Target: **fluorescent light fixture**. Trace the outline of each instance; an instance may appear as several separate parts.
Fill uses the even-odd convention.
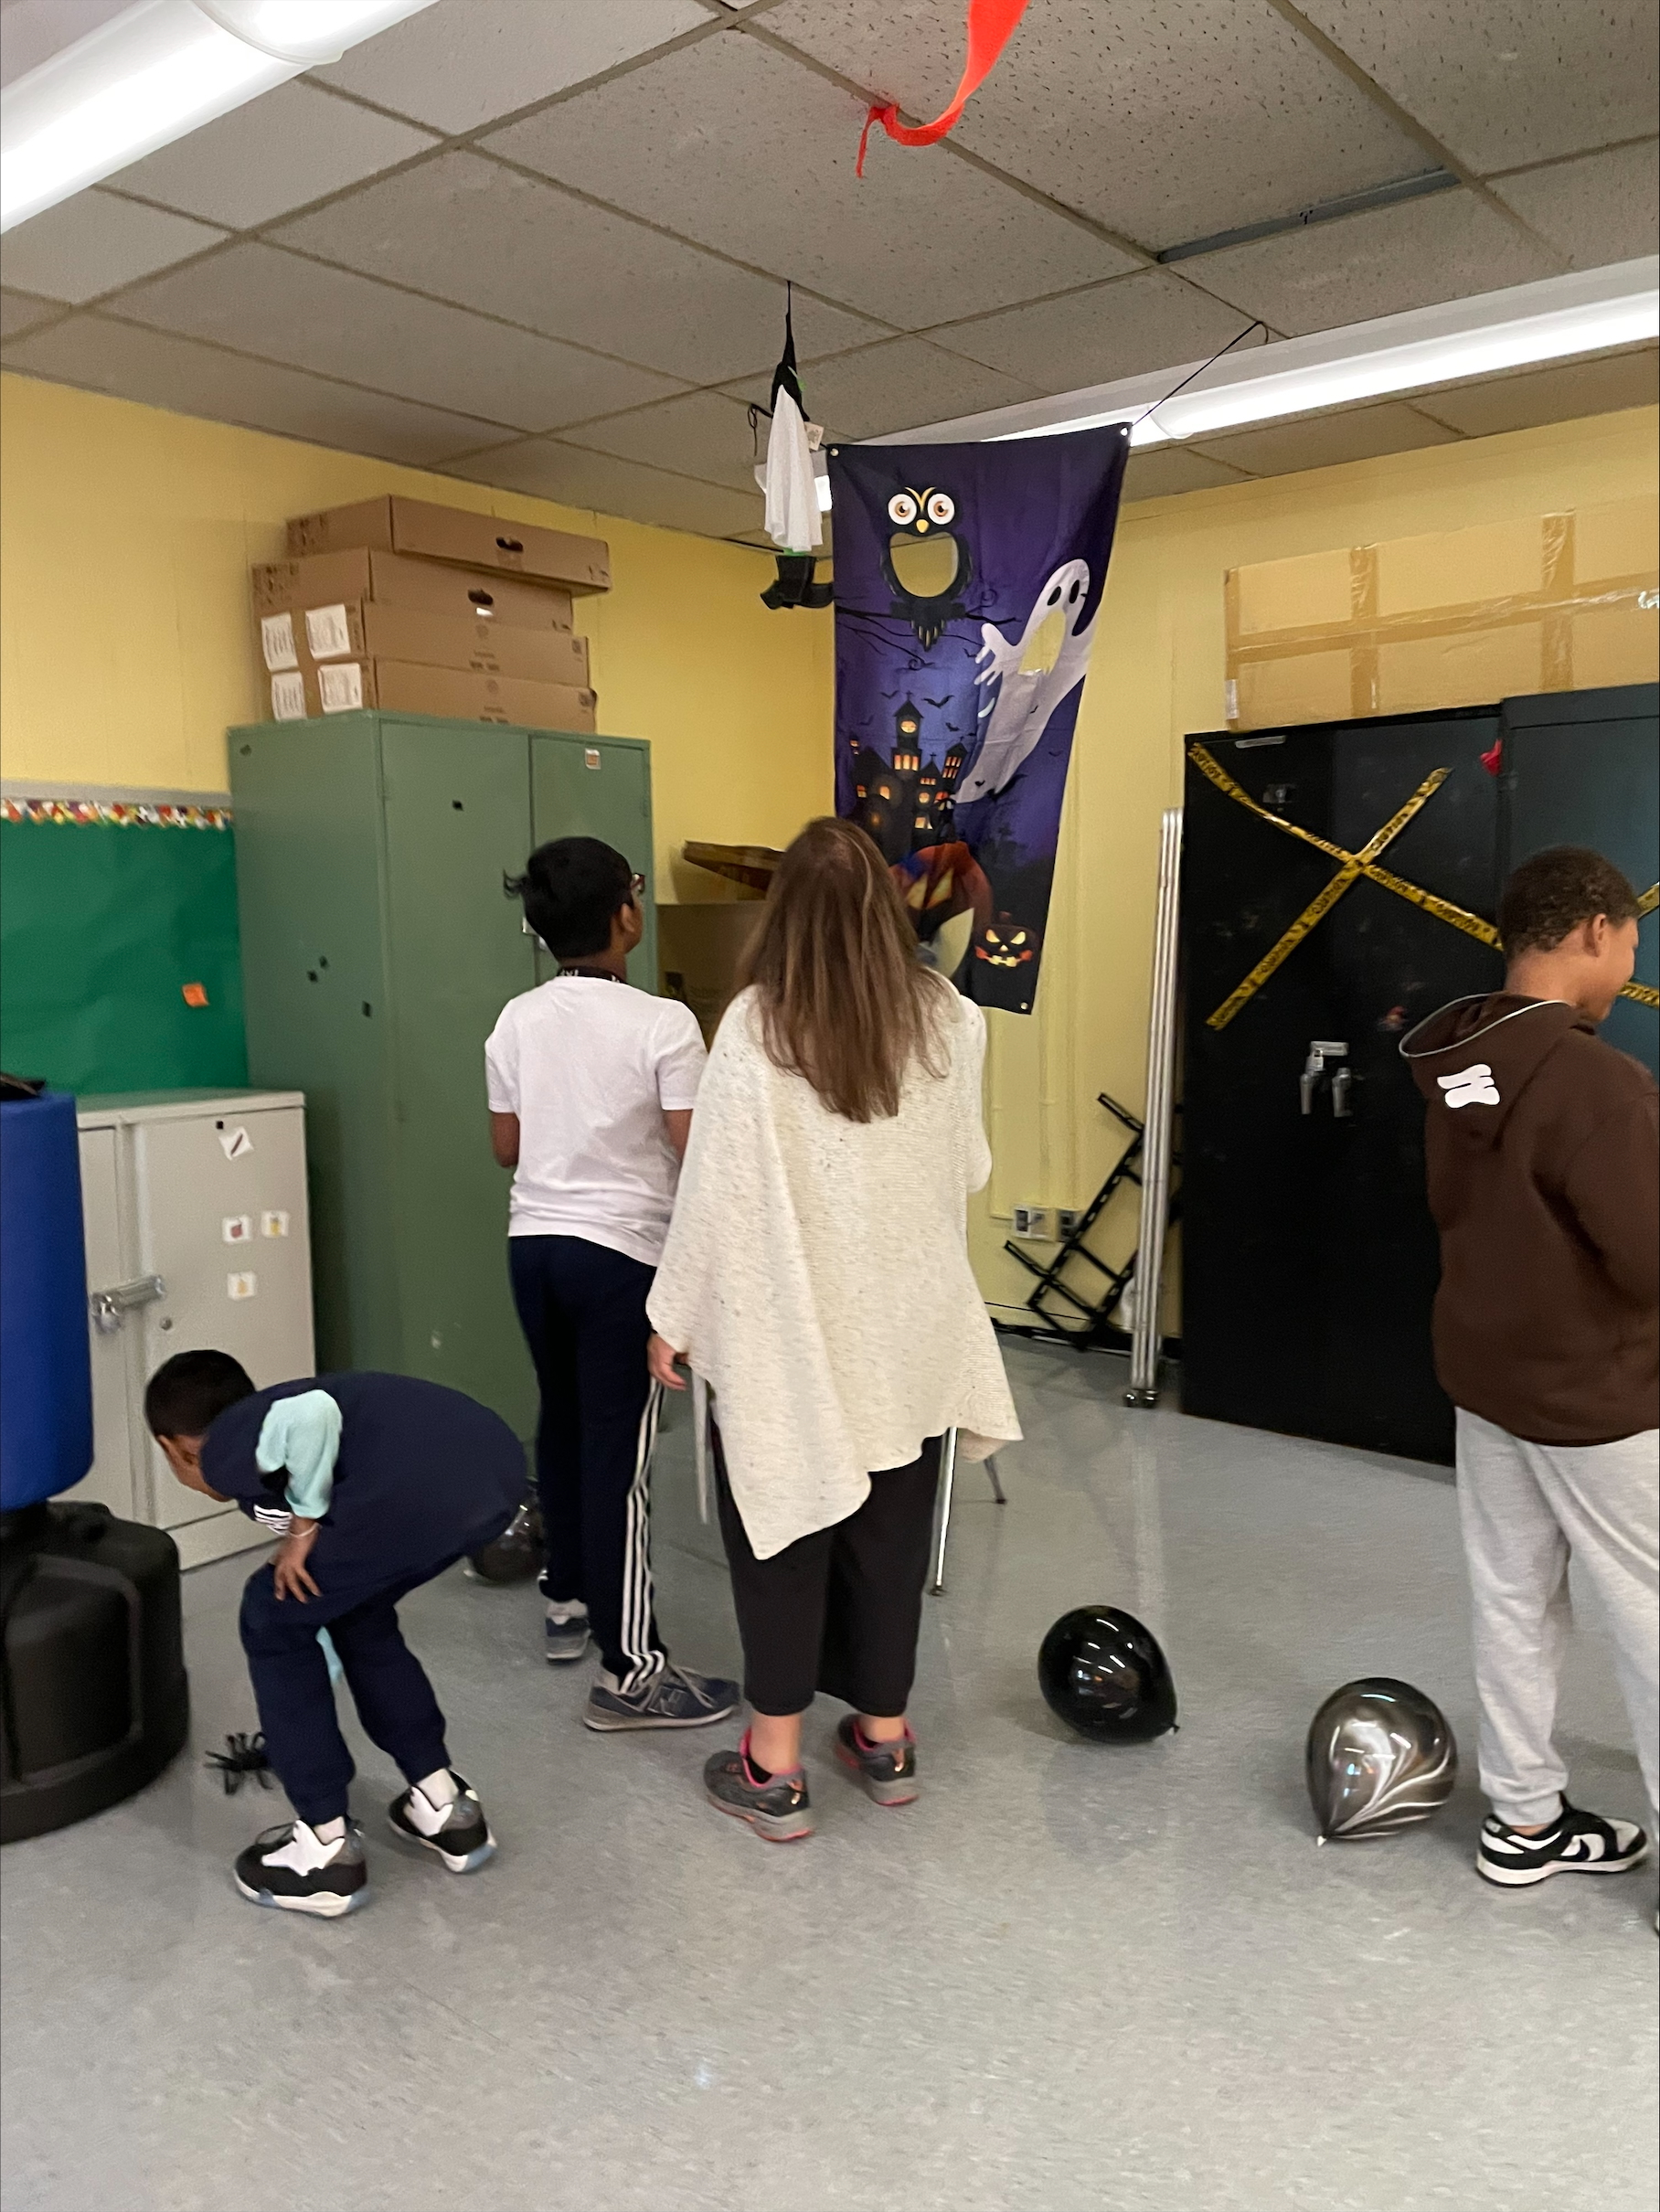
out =
[[[1527,366],[1652,343],[1660,335],[1660,259],[1648,257],[1237,352],[1210,365],[1188,364],[1112,384],[876,439],[873,443],[974,441],[1040,436],[1127,421],[1137,449],[1222,433],[1252,424],[1495,375]]]
[[[7,229],[319,63],[337,59],[348,48],[431,5],[432,0],[142,0],[9,86],[0,97],[0,230]]]

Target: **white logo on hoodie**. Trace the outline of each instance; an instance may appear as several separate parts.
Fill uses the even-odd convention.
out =
[[[1436,1080],[1445,1094],[1445,1104],[1451,1110],[1457,1110],[1472,1103],[1496,1105],[1501,1102],[1499,1091],[1494,1080],[1490,1066],[1485,1063],[1477,1063],[1454,1075],[1439,1077]]]

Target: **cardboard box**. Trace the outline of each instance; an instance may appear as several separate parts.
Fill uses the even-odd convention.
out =
[[[255,615],[369,600],[461,620],[488,619],[512,628],[571,630],[573,616],[571,593],[489,571],[451,567],[362,548],[254,567],[251,574]]]
[[[577,593],[602,592],[612,586],[606,542],[393,495],[293,519],[287,524],[287,550],[295,558],[353,548],[369,548],[541,579]]]
[[[280,721],[373,708],[591,734],[597,728],[597,697],[591,689],[399,662],[339,660],[275,673],[269,677],[271,718]]]
[[[1227,658],[1226,719],[1239,729],[1478,705],[1517,695],[1652,681],[1660,674],[1660,569],[1655,552],[1657,502],[1651,495],[1566,512],[1322,552],[1233,570],[1225,579]]]
[[[764,902],[759,896],[725,901],[659,903],[656,908],[661,994],[680,999],[692,1009],[709,1043],[735,985],[738,964],[761,919]]]
[[[258,643],[267,671],[272,673],[342,659],[392,661],[509,676],[584,689],[589,686],[588,641],[568,631],[515,628],[489,620],[435,615],[418,609],[363,600],[282,611],[261,617]]]

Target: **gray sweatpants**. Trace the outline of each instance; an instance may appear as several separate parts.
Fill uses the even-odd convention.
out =
[[[1657,1800],[1657,1739],[1660,1730],[1660,1430],[1598,1445],[1570,1447],[1530,1443],[1460,1408],[1457,1413],[1457,1486],[1463,1542],[1472,1589],[1474,1664],[1481,1713],[1478,1745],[1481,1785],[1500,1818],[1516,1826],[1533,1827],[1552,1820],[1569,1778],[1552,1740],[1559,1670],[1571,1618],[1568,1577],[1570,1553],[1600,1598],[1652,1808]]]

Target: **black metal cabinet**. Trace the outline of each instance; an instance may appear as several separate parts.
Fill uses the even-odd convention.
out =
[[[1513,700],[1490,707],[1189,739],[1183,874],[1184,1103],[1183,1404],[1190,1412],[1437,1462],[1452,1459],[1452,1411],[1433,1376],[1429,1324],[1440,1259],[1424,1194],[1421,1101],[1397,1048],[1403,1031],[1450,999],[1498,987],[1503,956],[1484,940],[1506,869],[1547,844],[1584,843],[1608,854],[1644,891],[1655,882],[1660,771],[1654,686]],[[1656,1010],[1624,999],[1606,1026],[1608,1039],[1655,1066]],[[1655,921],[1644,920],[1638,978],[1655,982]]]
[[[1423,1199],[1422,1109],[1397,1049],[1403,1031],[1448,998],[1496,986],[1503,969],[1496,951],[1448,919],[1449,909],[1492,925],[1498,850],[1497,709],[1479,709],[1190,740],[1183,875],[1185,1008],[1183,1405],[1197,1413],[1432,1461],[1451,1458],[1452,1414],[1431,1368],[1427,1318],[1439,1271],[1435,1236]],[[1357,872],[1361,858],[1393,882]]]
[[[1513,698],[1503,703],[1502,722],[1504,868],[1507,870],[1547,845],[1589,845],[1614,862],[1641,892],[1654,886],[1660,859],[1660,686],[1642,685]],[[1603,1037],[1660,1075],[1660,1022],[1654,1008],[1623,997],[1601,1028]],[[1652,911],[1641,923],[1635,980],[1653,988],[1660,982],[1660,926]]]

